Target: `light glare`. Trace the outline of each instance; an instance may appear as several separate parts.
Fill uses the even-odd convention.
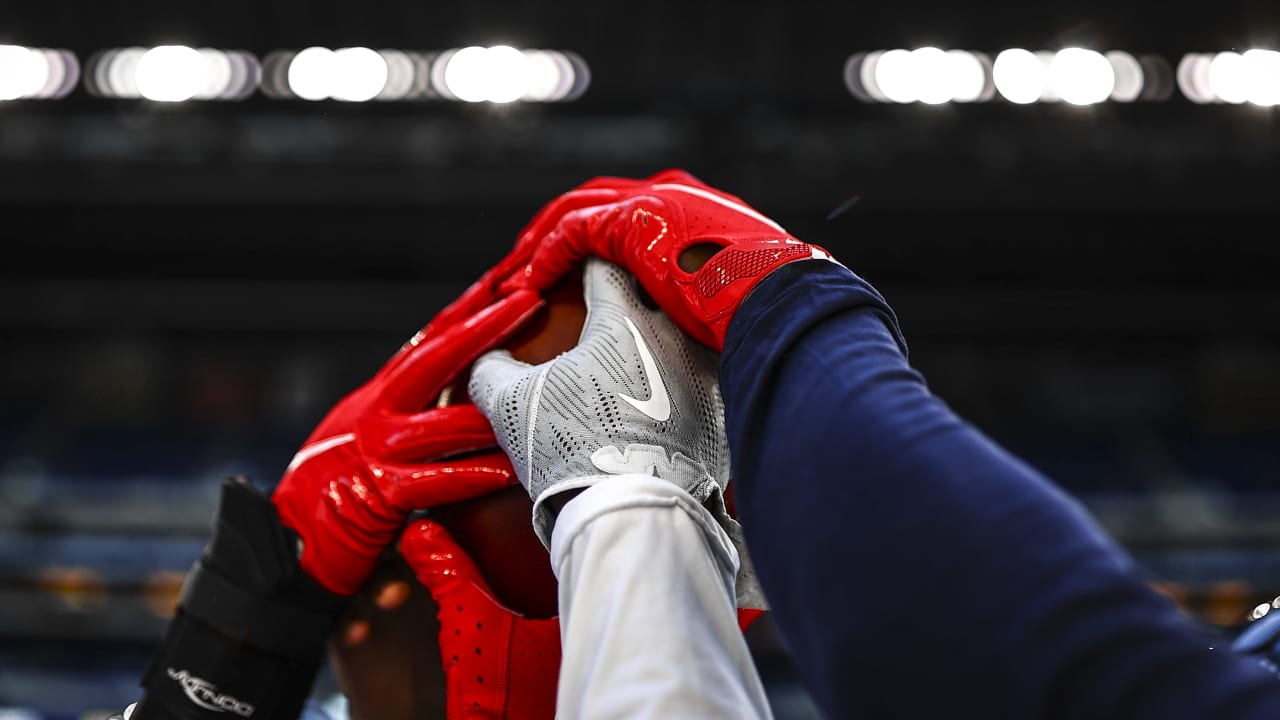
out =
[[[290,91],[299,98],[310,101],[324,100],[330,96],[330,79],[334,71],[335,54],[331,49],[320,47],[308,47],[293,57],[288,67],[287,80]]]
[[[387,72],[386,80],[382,89],[377,96],[377,100],[401,100],[408,97],[413,87],[414,77],[414,62],[408,53],[396,50],[385,50],[379,52],[386,66]]]
[[[13,100],[35,95],[41,91],[49,77],[49,66],[44,53],[26,47],[13,45],[0,45],[0,101]]]
[[[146,52],[146,48],[136,47],[129,47],[121,50],[111,57],[107,75],[107,84],[111,95],[122,98],[137,98],[141,96],[137,83],[137,76],[136,69],[141,58]]]
[[[487,99],[494,103],[509,103],[519,99],[526,94],[529,84],[529,74],[525,55],[515,48],[508,46],[496,46],[488,49],[489,73],[489,87]]]
[[[1139,97],[1145,85],[1145,79],[1140,62],[1131,54],[1121,51],[1111,51],[1106,53],[1105,57],[1112,67],[1115,79],[1115,85],[1110,99],[1120,102],[1132,102]]]
[[[475,103],[484,101],[488,98],[489,86],[488,72],[489,68],[487,47],[470,46],[458,50],[445,60],[443,76],[443,86],[450,95],[465,102]]]
[[[1248,102],[1265,107],[1280,105],[1280,52],[1257,49],[1250,49],[1243,54],[1244,72]]]
[[[1033,53],[1027,50],[1014,48],[1002,51],[996,57],[993,67],[993,81],[997,90],[1006,100],[1018,104],[1028,104],[1037,101],[1046,88],[1048,81],[1047,71],[1040,59]]]
[[[560,91],[563,73],[561,64],[557,62],[550,52],[539,50],[529,50],[524,53],[526,58],[527,88],[523,100],[542,102],[554,99],[558,92],[562,93],[568,90]],[[568,67],[567,61],[563,66]]]
[[[1216,99],[1226,103],[1237,104],[1244,103],[1249,97],[1249,88],[1246,82],[1245,68],[1246,62],[1241,54],[1233,52],[1219,52],[1210,60],[1208,70],[1208,80],[1209,88]]]
[[[1050,85],[1061,100],[1074,105],[1089,105],[1105,101],[1115,88],[1115,71],[1104,56],[1095,51],[1082,48],[1066,48],[1056,53],[1050,63],[1049,70]]]
[[[363,102],[371,100],[379,94],[387,84],[388,76],[388,66],[384,58],[372,49],[363,47],[350,47],[337,50],[332,57],[331,76],[329,80],[329,96],[337,100],[351,102]]]
[[[186,46],[171,45],[153,47],[141,55],[134,70],[134,76],[138,94],[146,99],[159,102],[179,102],[191,99],[207,85],[205,61],[198,50]]]
[[[541,59],[533,64],[526,54],[510,46],[479,47],[473,46],[460,49],[443,59],[444,68],[440,78],[442,94],[467,102],[510,103],[525,97],[538,82],[546,82],[545,74],[540,78],[537,73],[545,73],[545,62]],[[552,63],[556,63],[556,53],[547,57]],[[560,90],[558,85],[552,92],[558,94]],[[572,92],[571,88],[566,88],[565,93]]]
[[[1178,65],[1176,72],[1176,82],[1186,98],[1196,103],[1203,104],[1213,102],[1214,98],[1208,82],[1209,67],[1211,60],[1206,54],[1192,53],[1183,56]]]
[[[914,64],[910,52],[902,49],[892,49],[881,54],[874,66],[875,85],[887,100],[898,103],[910,103],[917,99],[914,78]]]
[[[910,58],[912,64],[911,79],[915,86],[914,93],[917,100],[925,104],[936,105],[949,102],[953,97],[952,76],[952,60],[946,53],[937,47],[924,47],[912,51]]]
[[[203,60],[205,81],[204,86],[193,95],[193,99],[205,100],[217,98],[227,91],[232,82],[232,64],[228,54],[220,50],[208,48],[200,48],[198,52]]]
[[[957,102],[974,102],[980,100],[986,87],[986,71],[979,57],[972,53],[962,50],[952,50],[947,53],[948,84],[950,88],[951,99]]]

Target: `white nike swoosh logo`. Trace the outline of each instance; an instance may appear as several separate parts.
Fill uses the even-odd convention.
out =
[[[629,317],[624,316],[624,320],[634,339],[641,357],[644,372],[651,390],[651,397],[643,401],[622,393],[617,393],[619,397],[653,420],[663,422],[670,418],[671,410],[671,403],[655,360],[647,344],[638,329]]]

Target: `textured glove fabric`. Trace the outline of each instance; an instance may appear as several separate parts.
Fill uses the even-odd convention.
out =
[[[520,287],[545,289],[576,267],[586,256],[597,256],[619,265],[637,276],[646,290],[680,327],[711,348],[722,349],[727,326],[744,298],[766,276],[786,263],[810,259],[832,259],[824,249],[797,239],[778,224],[733,195],[707,185],[683,170],[669,169],[644,180],[598,178],[562,196],[537,215],[530,231],[546,231],[541,237],[527,237],[522,243],[534,246],[528,264],[502,283],[508,290]],[[683,252],[699,244],[722,248],[703,265],[694,271],[683,270],[680,262]]]
[[[284,525],[300,535],[300,564],[304,571],[334,593],[349,595],[357,592],[412,510],[479,496],[511,484],[513,472],[505,454],[497,450],[490,424],[473,405],[433,406],[442,389],[460,375],[479,354],[504,342],[538,307],[541,299],[526,290],[511,295],[434,333],[418,333],[367,383],[340,401],[325,417],[293,459],[271,497]]]
[[[501,604],[473,561],[441,525],[428,519],[412,521],[401,536],[400,553],[436,602],[440,624],[439,645],[446,682],[447,720],[550,720],[555,714],[556,691],[561,659],[560,626],[557,618],[541,619],[527,618]]]
[[[547,363],[532,367],[499,350],[481,357],[473,370],[469,394],[493,424],[499,443],[512,459],[518,478],[534,500],[534,526],[544,545],[549,544],[553,519],[544,501],[556,493],[592,485],[605,476],[632,473],[651,474],[678,485],[699,501],[723,509],[722,491],[729,479],[729,458],[721,398],[716,377],[717,357],[682,333],[662,312],[645,307],[634,277],[616,266],[594,259],[587,263],[583,280],[588,314],[578,346]]]

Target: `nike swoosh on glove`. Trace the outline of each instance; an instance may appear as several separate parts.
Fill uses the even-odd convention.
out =
[[[468,393],[494,426],[498,442],[511,458],[518,478],[534,500],[533,525],[543,544],[549,547],[554,519],[546,500],[565,491],[587,487],[614,475],[634,473],[651,474],[677,485],[707,507],[734,541],[740,555],[739,607],[764,607],[738,526],[725,509],[723,492],[729,481],[729,452],[717,375],[718,357],[679,330],[666,315],[643,304],[635,278],[617,266],[593,258],[586,263],[583,285],[588,314],[578,345],[550,362],[531,367],[501,350],[482,355],[472,370]]]
[[[504,342],[541,304],[535,292],[519,291],[431,333],[418,333],[370,380],[340,401],[324,418],[292,460],[271,497],[283,524],[298,534],[301,544],[300,567],[329,591],[343,595],[353,595],[371,573],[381,552],[390,545],[409,514],[413,510],[482,495],[511,484],[512,468],[505,454],[494,449],[495,439],[488,421],[472,404],[430,407],[444,387],[460,375],[479,354]]]
[[[500,285],[505,292],[522,287],[544,290],[572,270],[587,256],[601,257],[630,271],[678,326],[708,346],[721,351],[729,323],[745,297],[764,277],[786,263],[810,259],[833,259],[823,248],[801,241],[738,197],[707,185],[683,170],[669,169],[644,180],[599,177],[558,198],[536,216],[534,231],[546,231],[541,237],[523,239],[523,245],[535,245],[530,261]],[[686,249],[703,244],[722,247],[699,269],[691,273],[679,267],[680,256]]]

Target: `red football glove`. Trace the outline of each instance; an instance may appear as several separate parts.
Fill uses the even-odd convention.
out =
[[[439,393],[482,353],[502,343],[537,309],[541,301],[535,293],[521,290],[465,319],[459,318],[428,336],[419,332],[370,380],[340,401],[324,418],[293,459],[271,497],[283,524],[301,536],[301,568],[333,593],[355,594],[373,569],[381,552],[393,542],[406,517],[413,510],[482,495],[517,481],[508,459],[497,447],[490,424],[473,404],[432,407]],[[484,453],[457,459],[456,455],[492,449]]]
[[[423,330],[419,337],[426,337],[480,311],[512,291],[514,287],[500,288],[501,282],[522,271],[532,259],[540,241],[550,232],[565,214],[578,209],[613,202],[617,197],[618,189],[624,187],[641,187],[644,181],[610,177],[601,177],[589,181],[579,186],[572,192],[561,196],[547,205],[521,231],[512,250],[492,268],[485,273],[457,299],[441,311]]]
[[[438,606],[439,646],[446,679],[447,720],[551,720],[554,716],[561,652],[559,618],[529,619],[501,604],[472,559],[439,523],[425,519],[412,522],[404,531],[399,551]],[[738,623],[743,632],[762,614],[761,610],[739,608]]]
[[[447,720],[551,720],[555,715],[555,701],[561,655],[559,619],[529,619],[501,605],[473,561],[440,524],[425,519],[412,522],[401,537],[400,552],[437,604],[440,624],[439,644],[446,681]]]
[[[537,245],[529,262],[500,285],[500,293],[520,288],[547,289],[591,254],[628,269],[676,324],[702,342],[720,351],[730,319],[748,292],[768,274],[787,262],[813,258],[832,259],[823,248],[802,242],[738,198],[711,187],[686,172],[672,168],[642,181],[599,177],[559,198],[537,215],[527,231],[541,237],[522,238],[521,243]],[[695,272],[685,272],[677,263],[682,252],[699,243],[724,247]]]

